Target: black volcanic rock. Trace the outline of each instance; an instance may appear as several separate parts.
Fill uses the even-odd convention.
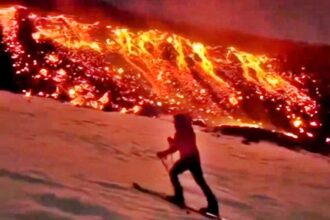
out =
[[[1,68],[0,81],[0,89],[3,90],[9,90],[15,92],[19,91],[15,81],[15,75],[14,71],[12,67],[13,64],[10,57],[10,54],[5,51],[5,46],[4,48],[3,41],[2,28],[0,25],[0,64]]]

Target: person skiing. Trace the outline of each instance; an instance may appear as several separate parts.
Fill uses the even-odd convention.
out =
[[[207,207],[200,210],[201,212],[219,216],[219,211],[217,199],[206,182],[203,176],[203,172],[201,166],[200,157],[198,149],[196,143],[196,136],[193,129],[192,124],[191,118],[187,115],[183,114],[178,114],[174,116],[175,131],[176,130],[174,138],[168,137],[169,148],[166,150],[158,152],[157,155],[160,159],[166,158],[170,154],[172,154],[179,150],[180,154],[180,158],[173,166],[169,171],[170,179],[174,189],[174,196],[167,196],[168,200],[184,208],[185,204],[183,193],[183,189],[178,179],[178,175],[188,170],[190,171],[196,183],[199,185],[207,199],[208,203]]]

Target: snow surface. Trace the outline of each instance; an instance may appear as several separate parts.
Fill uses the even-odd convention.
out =
[[[183,211],[163,201],[132,189],[132,182],[137,182],[152,190],[168,193],[173,193],[168,176],[163,166],[155,156],[156,151],[167,147],[166,138],[174,133],[172,122],[168,117],[157,119],[114,113],[109,113],[75,107],[52,100],[33,97],[29,98],[4,92],[0,92],[0,219],[204,219],[200,216],[195,214],[188,215]],[[294,152],[265,142],[253,145],[243,145],[240,138],[206,133],[197,130],[197,138],[206,178],[219,200],[222,215],[230,220],[261,219],[330,219],[330,163],[328,158],[303,152]],[[184,185],[187,204],[197,207],[206,206],[206,201],[188,172],[180,177]]]

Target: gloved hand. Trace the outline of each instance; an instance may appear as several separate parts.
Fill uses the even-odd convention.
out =
[[[174,141],[175,140],[171,137],[168,137],[167,139],[169,144],[172,144]]]
[[[158,158],[162,159],[163,158],[167,156],[163,151],[158,151],[160,152],[156,152],[158,153],[156,154]]]

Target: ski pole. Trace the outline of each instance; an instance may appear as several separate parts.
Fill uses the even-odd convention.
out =
[[[161,161],[167,172],[169,173],[169,169],[165,162],[164,162],[163,158],[160,158]]]

